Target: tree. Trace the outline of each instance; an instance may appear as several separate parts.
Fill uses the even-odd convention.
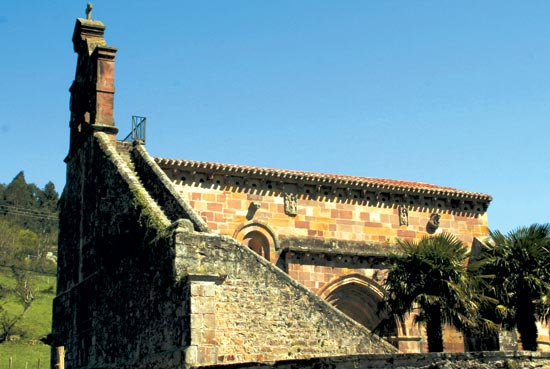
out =
[[[4,199],[6,204],[26,208],[34,208],[39,204],[38,199],[38,194],[36,193],[40,190],[33,184],[27,184],[24,173],[23,171],[20,171],[8,185],[4,191]]]
[[[52,182],[48,182],[43,191],[32,183],[27,183],[23,171],[20,171],[8,185],[1,188],[0,201],[0,214],[4,214],[13,223],[32,230],[37,233],[48,233],[57,230],[57,209],[58,195]]]
[[[524,350],[537,351],[537,332],[536,321],[545,317],[545,302],[550,293],[550,225],[534,224],[528,227],[521,227],[505,235],[498,231],[490,232],[490,240],[483,250],[480,268],[483,274],[492,275],[491,292],[499,301],[500,321],[508,328],[517,327],[522,345]]]
[[[15,326],[25,315],[35,299],[36,289],[33,283],[30,275],[26,270],[22,270],[12,266],[12,273],[16,283],[16,285],[11,292],[15,295],[16,301],[20,304],[23,309],[21,313],[14,315],[10,315],[5,311],[1,311],[0,320],[0,343],[5,342],[12,332]]]
[[[0,343],[4,342],[9,336],[22,331],[22,327],[18,326],[35,300],[35,290],[29,270],[54,272],[55,268],[49,256],[55,253],[58,233],[58,201],[59,197],[52,182],[48,182],[43,190],[31,183],[27,183],[21,170],[8,185],[0,184],[0,265],[10,266],[15,283],[15,287],[7,287],[0,285]],[[13,309],[13,301],[17,302],[21,309]]]
[[[447,323],[452,325],[461,331],[471,330],[480,325],[476,311],[479,306],[478,300],[470,287],[470,277],[467,270],[468,249],[452,235],[447,233],[443,233],[431,237],[427,236],[418,241],[407,241],[397,240],[402,254],[390,256],[391,267],[385,285],[387,289],[387,296],[381,305],[381,309],[402,323],[409,314],[413,314],[415,324],[425,323],[428,340],[428,348],[430,352],[443,352],[443,325]]]
[[[58,219],[57,215],[58,209],[58,203],[59,197],[57,192],[56,192],[54,184],[50,181],[45,185],[44,190],[39,190],[37,194],[39,203],[39,211],[43,214],[41,218],[41,223],[40,223],[42,231],[45,233],[57,232],[58,224]]]
[[[58,233],[58,201],[59,197],[52,182],[48,182],[42,190],[32,183],[27,183],[23,172],[21,170],[8,185],[0,185],[0,264],[11,266],[15,265],[30,267],[34,270],[41,271],[52,270],[52,266],[47,256],[55,253]]]

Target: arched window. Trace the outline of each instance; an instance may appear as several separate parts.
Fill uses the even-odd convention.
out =
[[[268,260],[270,260],[270,247],[269,242],[265,235],[258,231],[251,231],[244,236],[242,243],[247,246],[261,256],[262,256]]]
[[[277,263],[279,256],[278,249],[279,251],[278,243],[274,233],[268,225],[256,221],[244,223],[244,224],[238,227],[234,234],[234,238],[274,264]]]

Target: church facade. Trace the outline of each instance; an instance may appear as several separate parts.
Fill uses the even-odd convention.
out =
[[[387,273],[383,262],[390,252],[395,252],[396,238],[417,240],[424,236],[445,231],[453,234],[467,245],[473,245],[488,234],[486,210],[491,199],[488,195],[468,192],[421,183],[252,167],[214,163],[157,158],[155,162],[169,178],[179,194],[205,223],[209,231],[232,237],[287,273],[292,278],[369,329],[373,331],[381,320],[376,309],[384,294],[383,282]],[[404,326],[396,326],[389,339],[403,352],[423,352],[426,341],[424,332],[410,322]],[[464,351],[464,338],[450,327],[446,331],[446,351]]]
[[[450,232],[466,244],[474,246],[488,236],[487,209],[492,199],[489,195],[422,183],[151,157],[139,139],[129,142],[118,140],[114,117],[114,69],[116,49],[105,44],[103,23],[90,19],[77,19],[73,40],[78,59],[75,80],[71,88],[70,148],[67,158],[67,183],[61,198],[58,285],[53,314],[54,346],[64,346],[66,368],[127,367],[197,367],[387,353],[426,351],[424,330],[408,321],[380,337],[373,332],[380,321],[376,308],[384,295],[384,280],[388,272],[383,263],[389,253],[396,251],[396,239],[414,239],[440,232]],[[468,350],[464,337],[449,326],[445,328],[445,350],[453,352]]]

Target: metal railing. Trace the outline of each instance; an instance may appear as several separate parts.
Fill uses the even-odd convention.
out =
[[[145,145],[146,137],[146,124],[147,118],[139,116],[132,116],[132,131],[126,137],[123,141],[131,142],[138,141],[136,140],[142,141]]]

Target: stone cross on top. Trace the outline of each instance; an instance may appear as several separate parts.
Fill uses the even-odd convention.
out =
[[[86,18],[87,20],[91,20],[92,18],[92,13],[93,5],[90,1],[87,5],[86,12]]]

